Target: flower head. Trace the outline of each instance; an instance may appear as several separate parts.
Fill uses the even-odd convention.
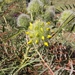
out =
[[[47,25],[50,25],[50,22],[47,22]]]
[[[17,19],[17,26],[20,27],[25,27],[23,28],[27,29],[29,25],[30,19],[29,15],[23,14],[23,13],[19,15]]]
[[[29,33],[30,32],[26,32],[27,36]]]
[[[28,8],[27,9],[29,13],[39,13],[40,11],[43,7],[43,3],[39,0],[31,0],[29,4],[28,3]]]
[[[51,35],[48,35],[47,38],[51,38]]]
[[[41,39],[44,40],[45,38],[43,35]]]
[[[32,42],[32,40],[30,40],[30,42],[29,40],[27,44],[31,44]]]
[[[62,12],[60,18],[59,17],[59,22],[62,24],[72,13],[73,15],[73,11],[71,10],[66,10]]]
[[[49,34],[50,34],[49,30],[45,30],[50,27],[49,26],[48,24],[47,26],[47,23],[41,20],[35,20],[35,22],[34,23],[30,23],[30,25],[27,32],[28,32],[27,35],[29,36],[29,40],[32,40],[32,43],[36,43],[36,44],[41,42],[42,41],[43,42],[51,37]],[[32,29],[30,29],[30,26],[32,26]],[[42,26],[42,24],[43,24],[43,25]],[[47,37],[47,38],[46,39],[46,37]]]
[[[36,45],[39,41],[37,40],[35,41]]]
[[[54,19],[55,15],[55,7],[53,6],[48,6],[45,12],[44,16],[44,20],[49,21]],[[49,22],[48,21],[48,23],[49,23]]]
[[[48,46],[48,42],[44,42],[44,45],[47,46]]]

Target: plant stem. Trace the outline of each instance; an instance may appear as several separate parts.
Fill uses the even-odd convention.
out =
[[[34,46],[35,50],[44,64],[49,70],[49,74],[51,75],[55,75],[54,74],[51,68],[50,69],[50,65],[49,67],[48,65],[44,60],[41,55],[37,49],[35,45]]]
[[[33,16],[31,12],[31,20],[33,23]]]

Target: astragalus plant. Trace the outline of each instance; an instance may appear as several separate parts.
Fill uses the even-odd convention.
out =
[[[30,20],[30,16],[26,14],[23,13],[19,15],[17,19],[17,27],[21,27],[26,29],[27,31],[29,24]]]
[[[48,39],[52,38],[51,37],[50,30],[50,22],[45,22],[41,20],[35,20],[35,22],[34,23],[30,23],[30,25],[26,33],[28,35],[29,39],[28,44],[33,44],[31,43],[37,44],[41,43],[42,45],[42,43],[47,46],[48,46]]]
[[[31,18],[32,22],[34,18],[35,20],[35,17],[39,15],[41,12],[42,14],[43,7],[43,3],[39,0],[31,0],[29,4],[28,5],[27,9],[28,13],[32,14],[31,15]]]
[[[56,14],[56,7],[50,5],[50,0],[29,0],[31,1],[27,4],[24,3],[28,0],[22,0],[15,0],[15,1],[9,5],[7,4],[5,5],[12,8],[13,8],[13,10],[8,8],[3,11],[5,12],[1,12],[0,19],[0,75],[7,75],[5,74],[12,75],[33,75],[69,75],[73,75],[73,72],[75,72],[74,67],[74,59],[71,58],[75,58],[75,44],[74,35],[75,35],[72,31],[75,27],[75,18],[74,11],[70,10],[61,11],[60,14],[58,11]],[[71,31],[67,30],[66,29],[70,28],[71,25]],[[70,35],[73,38],[69,38]],[[33,72],[36,72],[36,74],[33,74]],[[22,4],[26,4],[24,5],[22,7]],[[72,36],[69,34],[73,34],[73,36]],[[69,41],[67,40],[65,39],[68,39],[70,40]],[[10,6],[11,4],[13,5],[11,6]],[[11,19],[9,18],[10,16],[11,18]],[[12,0],[7,0],[10,1]],[[9,30],[10,28],[10,32]],[[8,11],[5,11],[6,10]]]

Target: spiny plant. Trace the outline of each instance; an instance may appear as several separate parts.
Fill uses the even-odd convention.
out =
[[[35,17],[39,15],[41,12],[42,14],[43,7],[43,3],[39,0],[31,0],[29,4],[28,5],[27,9],[28,13],[32,14],[31,15],[31,18],[32,22],[34,18],[35,20]]]
[[[46,21],[51,21],[52,20],[53,22],[55,15],[55,7],[53,6],[47,6],[46,9],[45,13],[43,15],[43,19]]]
[[[35,44],[44,42],[44,45],[48,46],[47,39],[51,38],[50,29],[50,22],[47,22],[47,23],[41,20],[34,20],[36,21],[32,24],[31,22],[29,28],[26,33],[29,37],[29,41],[28,44],[32,43],[36,43]]]
[[[59,22],[62,24],[71,14],[75,14],[74,13],[72,10],[66,10],[62,12],[60,18],[59,17]]]
[[[66,13],[66,16],[62,15],[62,11],[61,13],[61,17],[60,15],[57,19],[56,25],[53,20],[52,22],[50,19],[52,17],[56,22],[56,18],[57,14],[55,12],[57,11],[53,9],[55,7],[46,4],[43,2],[48,2],[48,0],[31,0],[29,4],[28,3],[27,11],[24,10],[25,7],[21,7],[17,2],[15,6],[17,7],[18,5],[19,9],[19,10],[16,8],[17,9],[16,11],[20,13],[15,17],[15,18],[17,22],[15,23],[20,27],[16,27],[16,25],[13,27],[10,25],[10,20],[8,23],[9,12],[6,14],[8,14],[7,17],[3,14],[1,19],[5,22],[3,22],[5,26],[5,27],[1,25],[0,42],[0,44],[1,42],[0,47],[1,45],[0,50],[1,48],[0,53],[1,58],[0,67],[1,67],[0,72],[1,75],[10,74],[16,75],[27,74],[33,74],[32,71],[30,73],[30,69],[32,69],[36,67],[38,68],[37,71],[37,75],[40,74],[40,75],[45,73],[45,71],[48,72],[46,75],[52,75],[57,74],[55,75],[62,74],[64,75],[69,74],[73,74],[73,73],[75,70],[73,70],[74,66],[72,63],[73,61],[73,59],[69,56],[71,50],[72,52],[73,50],[73,56],[71,57],[75,57],[74,54],[74,49],[70,48],[69,46],[69,48],[65,45],[66,43],[67,45],[67,40],[66,42],[65,38],[63,42],[62,31],[62,27],[66,33],[66,31],[65,27],[66,27],[73,22],[74,18],[74,14],[71,13],[72,15],[69,14],[68,16]],[[70,58],[71,62],[70,60],[71,66],[70,64],[68,69],[65,65],[67,60],[68,62]],[[63,22],[59,24],[61,25],[58,27],[56,27],[57,23],[57,21],[58,23],[60,18]],[[75,42],[74,45],[71,40],[70,43],[72,46],[73,47],[75,46]],[[24,0],[17,0],[20,3]],[[68,73],[64,72],[66,69]],[[13,26],[14,24],[14,22],[11,23]],[[37,19],[37,16],[39,16],[39,19]],[[49,13],[46,15],[47,11]],[[61,40],[61,43],[58,43],[58,41],[60,42]],[[55,27],[52,26],[55,24]],[[52,9],[50,8],[53,7]],[[46,17],[45,19],[43,18]],[[3,29],[5,28],[6,30]],[[63,12],[65,12],[64,10]],[[63,43],[65,42],[65,44]],[[39,67],[40,65],[40,69]]]
[[[20,14],[17,19],[17,27],[22,27],[26,29],[27,30],[29,25],[30,19],[29,15],[24,14]]]

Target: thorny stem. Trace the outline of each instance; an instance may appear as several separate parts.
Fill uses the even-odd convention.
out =
[[[48,65],[44,60],[41,55],[37,49],[35,45],[34,46],[35,50],[44,64],[49,70],[49,74],[52,75],[54,75],[54,73],[50,67],[49,65],[48,67]]]

